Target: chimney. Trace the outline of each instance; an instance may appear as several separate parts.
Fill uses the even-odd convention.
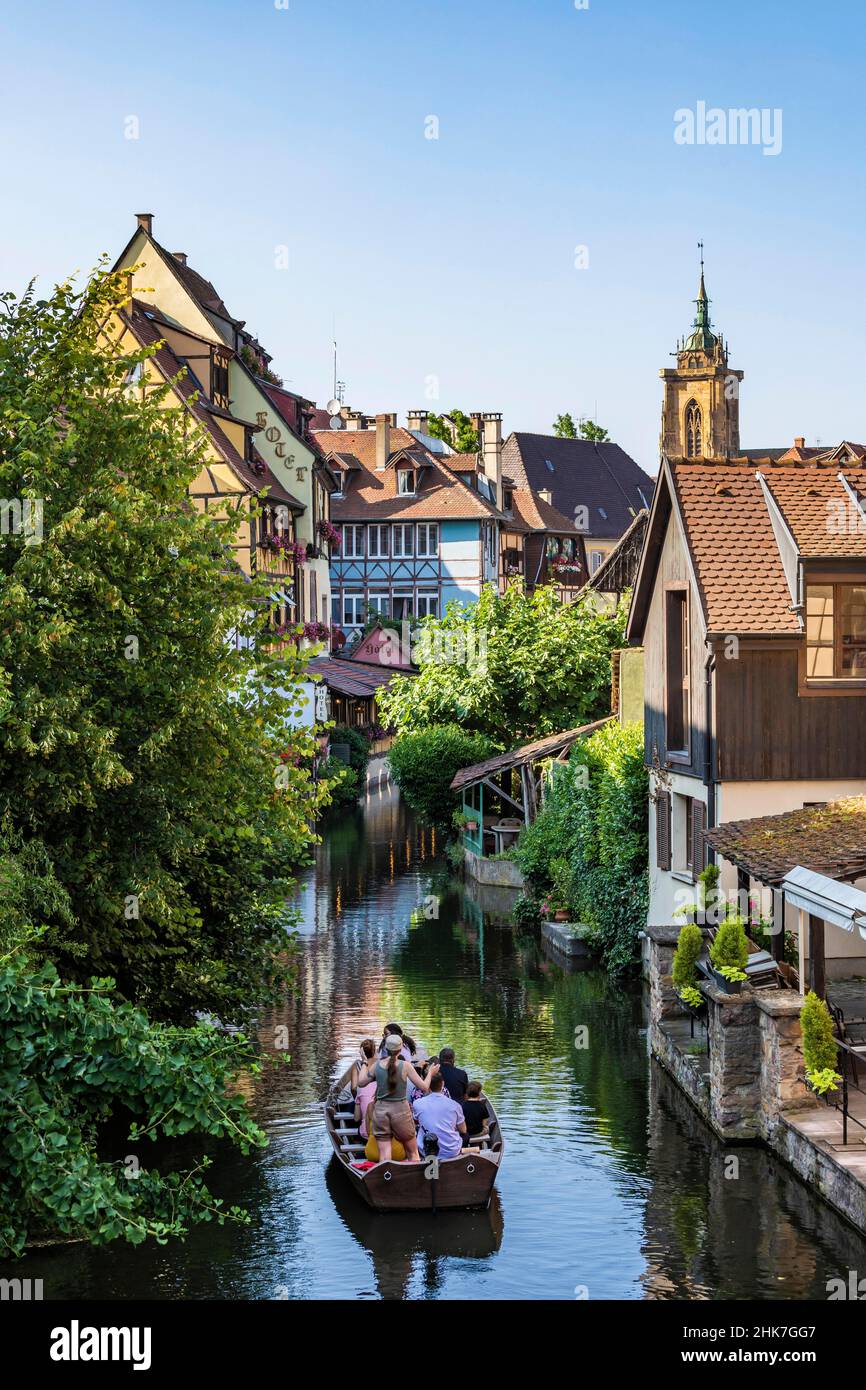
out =
[[[390,456],[390,441],[391,419],[390,415],[380,413],[376,418],[376,471],[383,471]]]
[[[546,488],[544,489],[538,489],[538,495],[547,505],[552,505],[552,492]]]
[[[801,449],[805,447],[805,437],[795,437],[794,442],[794,447]]]
[[[496,502],[499,507],[502,503],[502,440],[501,423],[502,417],[500,413],[485,413],[483,417],[482,448],[483,468],[487,478],[495,485]]]
[[[477,435],[480,442],[483,437],[483,416],[481,412],[471,412],[469,417],[472,428]]]
[[[187,265],[187,253],[183,251],[176,251],[172,253],[175,259],[181,264],[185,266]]]
[[[138,213],[135,214],[139,228],[145,231],[148,236],[152,236],[153,213]]]
[[[415,409],[417,410],[409,410],[407,414],[407,427],[409,431],[417,431],[423,433],[429,433],[429,415],[427,410]]]

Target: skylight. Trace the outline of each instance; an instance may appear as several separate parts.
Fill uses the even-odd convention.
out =
[[[547,468],[551,473],[555,471],[553,462],[549,459],[545,459],[545,463]]]

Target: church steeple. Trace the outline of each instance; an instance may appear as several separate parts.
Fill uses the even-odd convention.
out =
[[[711,324],[704,272],[703,243],[699,241],[700,277],[695,316],[690,334],[678,343],[675,354],[676,367],[662,370],[661,375],[665,383],[660,444],[663,455],[699,460],[736,457],[739,452],[739,385],[744,373],[728,367],[728,349],[721,336],[715,333]]]
[[[698,297],[696,301],[696,314],[692,328],[692,332],[683,345],[681,351],[690,352],[700,351],[708,354],[715,354],[721,347],[721,340],[712,331],[709,314],[709,299],[706,292],[704,274],[703,243],[699,241],[700,259],[700,280]]]

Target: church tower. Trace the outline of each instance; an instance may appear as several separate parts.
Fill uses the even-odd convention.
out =
[[[660,445],[661,452],[669,457],[704,459],[725,459],[739,455],[739,386],[745,373],[728,367],[728,346],[712,330],[704,278],[703,246],[699,243],[701,251],[701,272],[696,314],[690,335],[676,346],[676,367],[661,370],[660,375],[664,383]]]

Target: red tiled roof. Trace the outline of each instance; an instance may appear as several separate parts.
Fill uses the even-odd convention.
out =
[[[317,657],[307,663],[307,672],[312,678],[344,694],[363,697],[375,695],[380,688],[387,687],[396,674],[413,674],[403,669],[399,670],[382,666],[369,665],[344,658]]]
[[[704,607],[708,631],[732,633],[800,633],[765,497],[755,472],[739,466],[671,462],[670,470]]]
[[[512,514],[515,520],[521,522],[527,531],[549,531],[558,534],[576,534],[575,524],[533,490],[520,488],[512,491]],[[519,529],[514,526],[509,522],[510,529]]]
[[[801,554],[806,557],[831,556],[866,556],[866,521],[836,472],[823,469],[814,469],[807,472],[781,473],[774,470],[766,474],[766,482],[785,519]],[[866,470],[846,468],[842,472],[853,492],[860,496],[866,495]]]
[[[454,519],[495,518],[501,515],[496,508],[462,480],[449,466],[450,458],[430,452],[406,430],[396,427],[390,429],[390,454],[388,467],[376,471],[376,431],[315,431],[317,440],[327,456],[333,454],[334,466],[348,473],[347,489],[344,496],[332,498],[331,511],[334,522],[383,519]],[[398,494],[396,458],[402,451],[420,471],[415,495]]]

